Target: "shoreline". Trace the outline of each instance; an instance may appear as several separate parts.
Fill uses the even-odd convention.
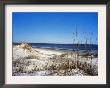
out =
[[[77,50],[76,45],[76,44],[63,44],[49,43],[29,43],[27,44],[33,47],[31,48],[37,48],[44,49],[55,50],[68,51],[73,51]],[[93,51],[98,51],[98,45],[96,44],[78,44],[79,45],[78,49],[79,47],[79,51],[87,51],[85,50],[90,51],[92,50]],[[21,43],[13,43],[13,45],[19,45],[23,43]],[[85,48],[86,45],[86,50]],[[91,49],[91,47],[92,47],[92,48]]]

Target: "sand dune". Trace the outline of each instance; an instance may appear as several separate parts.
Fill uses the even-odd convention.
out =
[[[94,76],[98,75],[98,58],[92,55],[90,56],[80,56],[75,52],[68,52],[56,50],[44,49],[37,48],[33,48],[27,44],[23,44],[19,45],[13,46],[13,61],[12,59],[13,67],[13,76]]]

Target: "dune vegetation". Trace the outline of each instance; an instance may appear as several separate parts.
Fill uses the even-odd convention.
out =
[[[98,63],[97,59],[99,59],[94,55],[90,55],[88,54],[84,55],[80,55],[80,53],[75,51],[69,52],[68,51],[66,52],[54,50],[44,49],[36,48],[32,48],[31,45],[26,44],[22,44],[20,45],[14,45],[13,48],[13,61],[12,59],[13,74],[11,75],[16,76],[97,76],[98,74]]]

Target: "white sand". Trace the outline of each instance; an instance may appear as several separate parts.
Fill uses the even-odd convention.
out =
[[[31,75],[43,76],[54,75],[52,76],[57,75],[71,75],[78,76],[91,75],[87,73],[84,72],[87,71],[87,68],[91,70],[92,68],[93,70],[93,75],[97,75],[98,73],[98,59],[96,58],[90,59],[86,58],[82,57],[84,58],[79,57],[78,59],[74,58],[73,56],[75,56],[75,53],[72,53],[72,55],[70,53],[66,53],[62,51],[52,50],[47,49],[33,48],[26,49],[19,45],[17,46],[13,46],[13,75],[26,75],[30,76]],[[76,61],[80,61],[78,62],[81,63],[81,67],[79,64],[79,68],[74,68],[74,65]],[[65,65],[67,68],[68,66],[69,65],[69,69],[65,69]],[[73,65],[73,67],[69,72],[70,67],[72,67]],[[85,61],[87,65],[86,67],[84,67],[85,65]],[[64,54],[66,55],[62,57],[63,54]],[[90,67],[89,65],[91,65],[91,69]],[[51,70],[54,69],[56,70]],[[68,63],[69,60],[69,64]],[[83,69],[80,69],[81,68]]]

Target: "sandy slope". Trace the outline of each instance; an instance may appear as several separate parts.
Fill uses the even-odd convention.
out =
[[[54,50],[45,49],[33,48],[30,46],[26,45],[26,48],[25,45],[19,45],[17,46],[13,46],[13,75],[16,76],[26,75],[30,76],[34,75],[41,76],[59,76],[76,76],[98,75],[98,63],[97,58],[93,58],[91,59],[86,57],[78,56],[80,57],[76,58],[76,53],[72,52],[74,53],[60,51]]]

